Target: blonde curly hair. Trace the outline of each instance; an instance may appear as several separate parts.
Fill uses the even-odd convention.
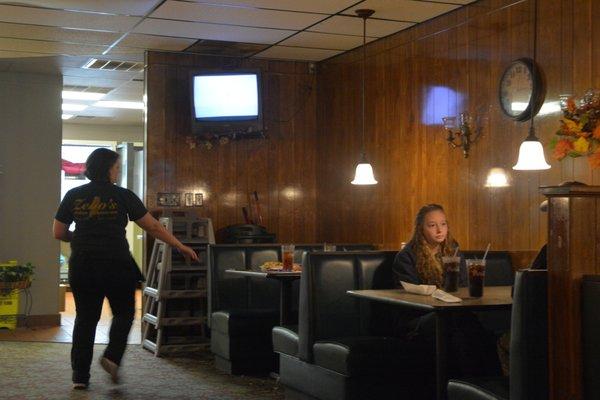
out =
[[[424,223],[426,215],[430,212],[435,211],[439,211],[444,212],[443,206],[436,204],[429,204],[422,207],[417,214],[415,224],[413,235],[409,243],[416,255],[416,268],[420,278],[424,284],[434,284],[441,288],[443,283],[442,256],[452,256],[457,246],[457,242],[452,237],[449,230],[446,238],[440,245],[440,252],[435,254],[431,251],[424,234]]]

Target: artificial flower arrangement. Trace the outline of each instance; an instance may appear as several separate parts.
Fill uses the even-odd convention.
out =
[[[588,90],[582,98],[578,100],[572,96],[561,96],[560,104],[563,114],[561,121],[561,127],[548,145],[553,151],[553,157],[559,161],[568,156],[574,158],[583,156],[587,156],[589,164],[591,168],[600,168],[600,92],[596,90]]]
[[[9,261],[8,263],[0,264],[0,295],[5,295],[16,289],[23,289],[28,288],[31,284],[35,267],[30,262],[23,265],[18,264],[16,261]]]

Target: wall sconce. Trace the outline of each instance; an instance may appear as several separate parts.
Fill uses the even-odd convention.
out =
[[[478,126],[474,130],[472,117],[466,112],[462,112],[458,118],[458,125],[457,122],[457,117],[443,117],[442,120],[444,125],[444,129],[449,133],[446,139],[453,148],[460,148],[463,150],[464,158],[468,158],[470,148],[472,144],[476,143],[481,135],[481,130]]]

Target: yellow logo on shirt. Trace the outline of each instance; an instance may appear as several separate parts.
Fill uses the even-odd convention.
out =
[[[95,196],[91,202],[86,199],[76,199],[74,203],[74,215],[80,218],[107,217],[111,217],[117,215],[118,211],[118,204],[111,198],[106,202],[102,201],[99,196]]]

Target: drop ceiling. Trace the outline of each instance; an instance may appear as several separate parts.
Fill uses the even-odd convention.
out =
[[[362,45],[362,24],[353,11],[360,8],[370,8],[376,11],[367,24],[367,41],[373,41],[456,9],[475,0],[198,0],[22,0],[13,2],[0,1],[0,71],[17,71],[63,74],[65,85],[113,88],[103,100],[141,101],[143,90],[143,72],[90,70],[81,68],[92,58],[98,58],[123,61],[143,62],[145,50],[184,51],[200,52],[222,48],[222,54],[232,54],[237,46],[245,57],[314,61],[321,61]],[[141,110],[106,109],[90,106],[70,122],[141,125],[143,116]]]

